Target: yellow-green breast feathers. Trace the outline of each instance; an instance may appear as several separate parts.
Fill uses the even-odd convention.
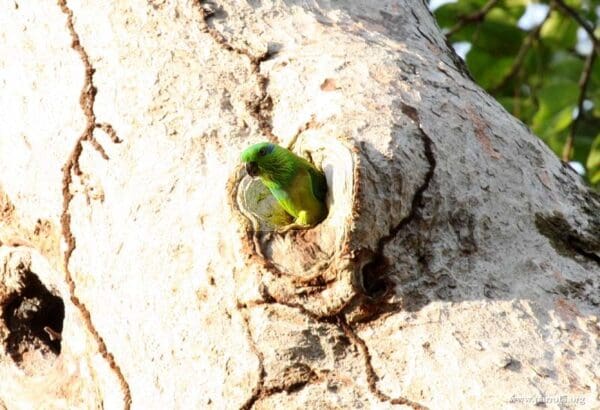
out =
[[[257,176],[272,193],[284,210],[296,219],[296,223],[302,225],[313,225],[318,223],[326,217],[327,211],[325,203],[327,190],[327,185],[325,177],[322,172],[309,162],[290,151],[273,143],[264,142],[250,146],[242,152],[241,159],[246,165],[246,170],[250,176]]]

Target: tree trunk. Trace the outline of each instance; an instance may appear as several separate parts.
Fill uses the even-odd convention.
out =
[[[537,404],[600,407],[600,199],[531,132],[474,83],[442,35],[424,1],[220,1],[216,4],[157,0],[134,2],[81,1],[23,2],[16,0],[1,4],[0,199],[0,307],[0,407],[13,408],[344,408],[495,408]],[[279,234],[263,219],[276,205],[240,167],[239,154],[246,146],[266,139],[284,145],[313,160],[327,174],[329,216],[314,229]]]

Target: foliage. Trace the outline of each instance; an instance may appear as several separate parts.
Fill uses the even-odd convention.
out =
[[[436,9],[434,14],[452,44],[467,42],[472,46],[466,55],[466,63],[475,80],[496,98],[506,109],[525,123],[565,161],[577,161],[586,167],[586,179],[593,185],[600,188],[600,63],[596,57],[600,52],[600,29],[594,29],[600,20],[600,2],[596,0],[542,0],[535,2],[528,0],[459,0]],[[527,8],[548,11],[542,14],[537,24],[528,24],[536,20],[523,18]]]

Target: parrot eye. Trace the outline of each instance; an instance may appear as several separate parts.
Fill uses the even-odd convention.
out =
[[[262,157],[266,155],[267,153],[267,149],[264,147],[259,150],[259,155]]]

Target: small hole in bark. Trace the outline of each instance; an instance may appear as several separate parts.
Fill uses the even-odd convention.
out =
[[[2,318],[8,329],[8,335],[4,341],[6,351],[17,364],[21,365],[27,353],[37,350],[45,357],[51,355],[55,357],[59,355],[61,350],[61,335],[65,313],[65,307],[61,298],[51,293],[33,272],[26,272],[23,277],[24,287],[20,292],[9,295],[7,302],[2,308]]]
[[[391,284],[386,275],[387,262],[383,256],[377,255],[374,259],[363,266],[362,271],[362,285],[365,295],[374,298],[381,298],[387,295],[391,288]]]

